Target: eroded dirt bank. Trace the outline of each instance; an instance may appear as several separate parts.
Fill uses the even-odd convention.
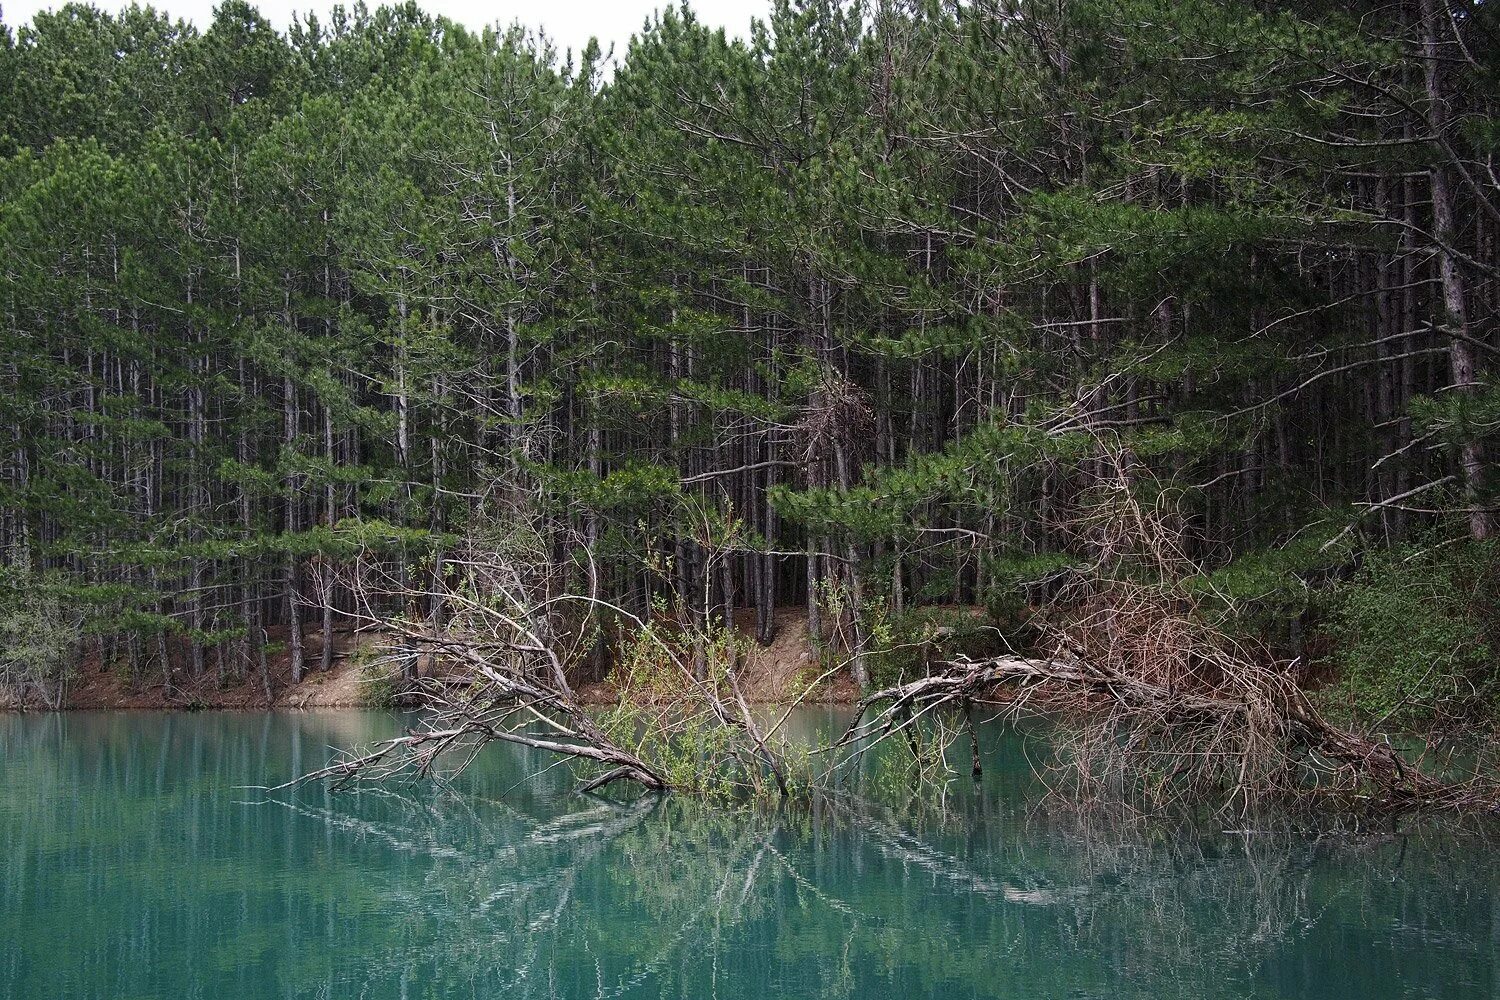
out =
[[[394,689],[378,659],[379,636],[335,632],[332,666],[327,672],[316,669],[321,660],[322,633],[312,631],[306,638],[306,661],[311,668],[300,682],[292,682],[290,655],[283,650],[268,658],[269,687],[255,671],[245,678],[228,677],[221,685],[212,656],[203,676],[197,678],[175,663],[169,688],[161,671],[153,664],[134,683],[119,666],[105,666],[93,657],[82,664],[69,683],[61,708],[68,710],[259,710],[270,708],[368,707],[389,704]],[[808,640],[805,612],[797,607],[778,610],[774,639],[766,648],[753,644],[738,673],[747,699],[756,702],[784,702],[796,697],[818,672],[818,657]],[[857,699],[857,690],[846,676],[824,682],[807,700],[819,703],[849,703]],[[579,699],[588,704],[611,704],[619,697],[619,690],[607,679],[578,678]],[[735,625],[748,633],[753,629],[753,614]],[[281,637],[272,630],[271,643],[282,646]],[[20,707],[0,700],[0,711]]]

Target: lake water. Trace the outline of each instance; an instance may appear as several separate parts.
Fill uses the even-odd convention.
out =
[[[546,760],[516,748],[492,747],[452,792],[425,786],[333,794],[318,786],[270,802],[238,786],[273,784],[319,765],[331,750],[396,732],[400,720],[378,712],[315,714],[83,714],[0,717],[0,996],[8,998],[258,1000],[262,998],[822,998],[1117,997],[1500,998],[1500,855],[1493,835],[1423,825],[1377,836],[1125,835],[1038,816],[1018,737],[987,733],[985,786],[956,783],[944,814],[827,807],[812,811],[714,810],[675,798],[612,802],[575,795],[562,767],[522,780]],[[804,728],[827,721],[815,712],[797,720]]]

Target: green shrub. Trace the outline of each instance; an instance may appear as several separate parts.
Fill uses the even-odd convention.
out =
[[[0,691],[23,705],[40,704],[54,708],[60,707],[67,683],[77,665],[79,646],[83,631],[83,614],[50,590],[20,571],[8,570],[0,588]]]
[[[1371,556],[1353,580],[1339,590],[1330,629],[1340,674],[1336,692],[1359,713],[1403,724],[1493,716],[1500,700],[1497,658],[1500,654],[1500,550],[1495,543],[1460,542],[1434,546],[1414,546]]]
[[[399,667],[380,655],[377,645],[366,640],[357,645],[348,657],[351,668],[357,672],[360,695],[366,705],[373,708],[392,709],[398,706],[404,685]]]
[[[1184,580],[1182,585],[1208,609],[1228,612],[1221,626],[1238,637],[1265,642],[1288,656],[1303,656],[1302,626],[1309,620],[1320,620],[1330,611],[1330,583],[1349,563],[1353,554],[1352,543],[1338,538],[1343,521],[1331,517],[1327,523],[1308,527],[1289,540],[1269,547],[1248,549],[1222,567]]]
[[[985,610],[989,618],[989,623],[1009,649],[1022,653],[1031,652],[1041,638],[1035,615],[1020,585],[995,586],[986,595]]]
[[[872,686],[880,688],[923,676],[927,663],[962,655],[976,658],[1001,653],[1006,646],[994,625],[965,608],[928,608],[918,607],[895,613],[882,611],[868,623],[872,650],[867,658]]]
[[[983,595],[983,603],[991,625],[998,631],[1006,647],[1018,653],[1033,653],[1042,636],[1038,616],[1031,601],[1046,591],[1040,585],[1046,580],[1078,569],[1076,558],[1064,552],[1042,552],[1022,555],[1012,553],[987,560],[989,582]]]

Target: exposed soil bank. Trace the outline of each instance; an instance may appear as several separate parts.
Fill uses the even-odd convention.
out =
[[[351,635],[335,633],[332,667],[326,672],[311,668],[299,683],[292,682],[290,654],[281,652],[268,658],[270,697],[262,680],[254,671],[243,679],[231,677],[221,687],[213,661],[202,677],[193,678],[187,670],[173,669],[170,689],[157,668],[132,684],[125,671],[90,660],[82,665],[70,681],[61,706],[66,710],[167,710],[366,707],[384,700],[389,689],[371,683],[372,675],[355,654],[365,643]],[[307,665],[314,668],[321,662],[322,634],[314,631],[307,636]]]
[[[221,687],[213,664],[197,679],[179,666],[173,672],[170,690],[158,669],[152,668],[133,685],[124,671],[90,659],[73,676],[63,700],[63,710],[259,710],[274,708],[370,707],[388,702],[392,688],[369,663],[378,638],[335,632],[331,670],[315,670],[321,659],[322,633],[310,632],[306,640],[306,661],[310,669],[299,683],[292,682],[290,656],[284,650],[268,658],[270,697],[259,675],[230,679]],[[783,703],[794,699],[820,672],[818,656],[808,640],[805,611],[799,608],[778,609],[774,639],[766,648],[749,641],[750,651],[738,669],[742,689],[750,702]],[[806,701],[813,703],[847,704],[858,700],[858,691],[847,675],[825,681]],[[609,680],[578,681],[579,699],[586,704],[613,704],[620,694]],[[753,613],[735,624],[748,636],[753,630]],[[19,707],[0,700],[0,711]],[[274,643],[282,639],[273,630],[269,638]]]

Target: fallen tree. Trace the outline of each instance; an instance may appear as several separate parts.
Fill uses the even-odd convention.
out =
[[[1244,814],[1267,806],[1324,803],[1385,809],[1495,809],[1500,789],[1490,777],[1439,775],[1383,737],[1335,725],[1320,712],[1297,681],[1293,665],[1234,637],[1222,624],[1228,602],[1187,583],[1204,579],[1182,550],[1170,498],[1161,488],[1139,489],[1128,456],[1109,454],[1078,519],[1078,545],[1091,559],[1073,574],[1042,626],[1042,654],[939,659],[922,676],[869,694],[858,703],[854,720],[822,759],[834,761],[821,771],[792,765],[788,744],[775,742],[780,722],[762,728],[739,689],[733,649],[705,658],[725,637],[697,633],[700,620],[689,613],[648,622],[588,595],[551,592],[558,573],[520,503],[445,557],[451,570],[442,585],[404,591],[405,604],[426,614],[367,614],[385,633],[391,662],[441,665],[414,687],[426,711],[417,727],[297,780],[387,778],[404,773],[429,776],[445,759],[457,773],[491,742],[513,743],[587,765],[579,788],[589,792],[622,780],[651,790],[791,795],[833,786],[836,770],[898,736],[924,765],[922,775],[947,770],[948,749],[967,732],[976,776],[982,764],[972,716],[977,705],[998,709],[1003,716],[1040,713],[1054,719],[1051,788],[1077,802],[1121,802],[1153,813],[1185,804]],[[601,608],[626,628],[633,662],[654,680],[622,693],[616,705],[603,711],[583,705],[567,674],[597,646]],[[387,593],[400,582],[385,579],[377,587]]]
[[[340,754],[327,766],[279,787],[326,779],[338,787],[355,781],[458,774],[491,742],[511,743],[585,765],[579,788],[588,793],[622,780],[655,791],[724,788],[790,795],[788,767],[754,717],[739,687],[732,656],[706,670],[697,662],[713,643],[690,614],[680,618],[689,623],[672,633],[592,596],[553,591],[559,572],[535,522],[535,506],[513,501],[503,504],[503,515],[485,520],[444,561],[450,572],[417,586],[376,564],[356,566],[347,583],[363,595],[361,623],[383,636],[383,662],[406,679],[406,697],[423,710],[418,723],[402,735]],[[668,680],[669,699],[622,699],[612,712],[584,705],[568,676],[569,665],[583,662],[598,639],[600,611],[625,624],[642,655]],[[427,676],[414,676],[413,664],[428,664]],[[395,603],[403,612],[381,611]]]
[[[1440,775],[1385,737],[1335,725],[1320,712],[1296,679],[1295,663],[1279,661],[1268,651],[1236,639],[1221,625],[1228,601],[1187,584],[1205,579],[1182,550],[1168,493],[1153,487],[1154,504],[1144,505],[1127,456],[1116,455],[1089,500],[1081,538],[1093,559],[1068,584],[1044,628],[1043,655],[955,659],[932,664],[928,675],[866,695],[837,746],[858,755],[940,713],[969,712],[975,704],[996,706],[1007,716],[1039,711],[1062,722],[1051,731],[1056,763],[1047,771],[1054,789],[1075,801],[1124,803],[1154,812],[1180,805],[1211,804],[1226,812],[1329,801],[1385,809],[1494,809],[1500,806],[1500,786],[1489,774]]]
[[[1066,719],[1052,733],[1058,766],[1052,771],[1075,800],[1126,802],[1156,811],[1177,804],[1218,799],[1222,809],[1247,812],[1271,803],[1284,805],[1331,795],[1381,808],[1493,809],[1500,805],[1494,781],[1484,776],[1449,781],[1428,773],[1389,741],[1330,723],[1286,673],[1238,660],[1228,672],[1223,661],[1203,660],[1203,671],[1168,685],[1108,659],[1087,659],[1067,647],[1047,659],[1014,656],[937,663],[929,676],[874,692],[859,702],[854,722],[836,745],[862,753],[942,710],[969,711],[975,704],[994,705],[1012,717],[1031,710]]]

